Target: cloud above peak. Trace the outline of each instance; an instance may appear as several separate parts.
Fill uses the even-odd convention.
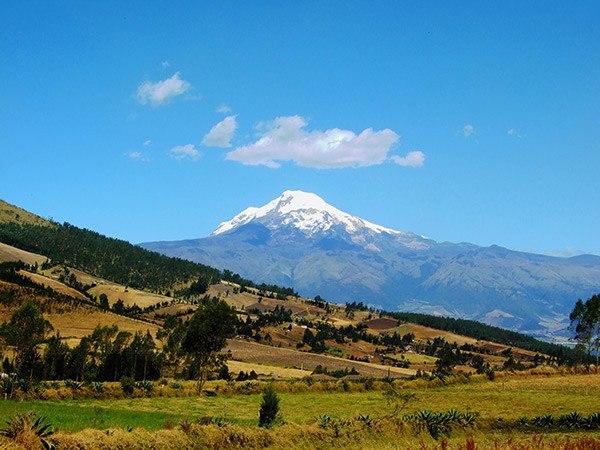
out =
[[[462,133],[465,138],[468,138],[475,135],[476,132],[474,126],[471,124],[466,124],[462,129]]]
[[[210,147],[227,148],[232,146],[230,142],[234,135],[237,128],[236,116],[229,116],[212,127],[210,131],[205,135],[202,141],[202,145]]]
[[[169,154],[175,159],[180,160],[187,159],[196,160],[200,157],[200,153],[193,144],[189,144],[183,145],[173,147],[169,150]]]
[[[279,117],[272,121],[262,122],[257,125],[259,136],[258,140],[251,144],[237,148],[226,155],[227,160],[237,161],[246,165],[262,165],[272,168],[279,168],[282,162],[288,161],[293,162],[300,166],[320,169],[354,167],[363,167],[380,164],[387,160],[389,151],[400,139],[399,135],[389,129],[378,131],[368,128],[357,135],[352,131],[335,128],[324,130],[306,130],[308,123],[303,117],[296,115]]]
[[[167,79],[160,81],[154,83],[150,81],[145,81],[139,85],[136,95],[136,100],[143,105],[150,104],[155,107],[168,103],[173,98],[184,93],[191,88],[191,83],[181,79],[178,71],[173,76]]]
[[[410,151],[407,155],[403,157],[394,155],[389,158],[395,163],[401,166],[406,167],[415,167],[413,168],[422,167],[424,164],[425,158],[425,154],[420,151]]]

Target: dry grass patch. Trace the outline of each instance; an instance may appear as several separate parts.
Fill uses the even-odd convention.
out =
[[[0,262],[12,262],[21,261],[27,264],[33,265],[36,264],[40,265],[48,259],[44,256],[34,253],[19,249],[3,243],[0,243]]]
[[[55,226],[51,222],[25,210],[1,200],[0,201],[0,222],[11,222],[47,226]]]
[[[97,297],[104,293],[108,298],[110,305],[112,305],[120,299],[127,306],[131,306],[135,304],[142,308],[165,302],[172,302],[172,298],[157,294],[130,288],[125,288],[124,286],[108,282],[104,284],[99,284],[88,291],[91,294]]]
[[[266,376],[274,375],[279,378],[291,379],[292,378],[302,378],[310,375],[312,371],[277,366],[232,360],[227,360],[227,366],[231,372],[238,373],[242,371],[247,372],[255,371],[259,375],[268,375]]]
[[[361,375],[366,377],[383,378],[388,376],[395,377],[407,377],[415,374],[416,370],[379,365],[318,354],[302,352],[295,350],[264,345],[253,342],[240,340],[229,340],[226,351],[231,351],[232,358],[244,362],[268,364],[313,370],[318,364],[330,370],[339,370],[355,368]]]
[[[78,299],[88,301],[87,297],[80,292],[76,290],[71,287],[64,284],[57,280],[40,274],[34,273],[29,272],[21,270],[19,273],[29,278],[34,282],[50,288],[55,291],[62,294]]]
[[[127,331],[133,334],[139,331],[145,334],[147,330],[154,336],[160,327],[154,324],[104,311],[99,310],[92,307],[81,307],[69,312],[57,313],[44,314],[53,326],[56,331],[60,331],[61,336],[68,340],[69,345],[75,344],[76,345],[81,338],[92,333],[97,326],[108,326],[117,325],[120,331]]]

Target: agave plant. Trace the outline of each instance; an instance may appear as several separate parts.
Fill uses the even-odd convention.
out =
[[[74,391],[79,390],[83,387],[83,383],[75,381],[70,379],[66,379],[64,382],[65,386],[73,390]]]
[[[586,428],[591,430],[600,428],[600,412],[596,412],[587,417],[584,421],[584,425]]]
[[[138,387],[142,390],[148,393],[153,391],[154,387],[154,385],[151,381],[145,380],[140,382]]]
[[[363,423],[363,425],[367,428],[371,428],[374,419],[372,418],[368,415],[359,414],[357,417],[357,420]]]
[[[529,419],[525,416],[521,416],[517,421],[517,423],[520,427],[524,428],[528,427],[529,423]]]
[[[331,422],[331,417],[326,415],[322,415],[320,416],[319,416],[317,421],[320,428],[327,428],[327,427]]]
[[[0,388],[6,399],[7,398],[11,398],[14,391],[14,383],[13,381],[9,379],[4,379],[0,384]]]
[[[585,422],[581,415],[576,411],[560,416],[558,423],[561,427],[569,429],[575,429],[580,427],[585,424]]]
[[[461,423],[465,426],[469,426],[469,427],[474,425],[477,418],[478,414],[470,412],[467,412],[461,415]]]
[[[31,432],[39,438],[42,445],[46,450],[54,450],[55,446],[49,438],[54,432],[54,430],[51,424],[45,424],[46,416],[39,416],[32,412],[25,413],[19,413],[7,421],[6,420],[7,428],[0,430],[0,436],[16,442],[23,433]]]
[[[22,392],[26,393],[28,392],[30,388],[30,384],[29,380],[25,379],[21,378],[23,379],[18,379],[16,383],[18,387]]]

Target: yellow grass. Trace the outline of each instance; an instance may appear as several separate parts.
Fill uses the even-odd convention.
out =
[[[138,331],[144,333],[148,330],[154,337],[159,328],[158,325],[96,309],[91,308],[78,308],[77,310],[64,312],[59,314],[46,314],[45,316],[51,323],[56,331],[60,331],[61,336],[64,337],[69,345],[76,345],[82,337],[89,335],[98,326],[108,326],[117,325],[120,331],[127,331],[133,334]]]
[[[264,345],[249,341],[232,339],[228,341],[226,351],[230,351],[233,359],[251,363],[273,364],[283,366],[312,370],[318,365],[325,367],[329,370],[339,370],[356,368],[360,375],[383,378],[389,375],[393,377],[406,377],[414,375],[417,371],[410,369],[406,369],[356,361],[330,356],[299,351],[288,348],[282,348]]]
[[[97,297],[104,293],[108,298],[110,306],[119,300],[119,299],[123,301],[125,305],[130,306],[136,304],[142,308],[164,302],[170,302],[172,298],[160,295],[131,288],[125,288],[124,286],[112,283],[108,283],[104,284],[100,284],[90,289],[88,292]]]
[[[27,264],[33,265],[34,263],[41,264],[48,259],[44,256],[19,249],[3,243],[0,243],[0,262],[6,262],[21,261]]]
[[[274,375],[279,378],[284,378],[288,379],[295,378],[302,378],[310,375],[311,371],[309,370],[300,370],[295,368],[291,368],[255,363],[241,362],[243,361],[228,360],[227,365],[230,371],[234,373],[238,373],[242,371],[249,372],[253,370],[259,375]]]
[[[27,223],[36,225],[53,226],[53,224],[45,219],[42,218],[23,209],[17,207],[2,200],[0,200],[0,222],[6,222]]]
[[[55,279],[39,274],[24,271],[20,271],[21,274],[26,276],[36,283],[40,284],[46,287],[50,287],[54,291],[79,299],[83,300],[87,300],[87,297],[80,292],[66,285]]]

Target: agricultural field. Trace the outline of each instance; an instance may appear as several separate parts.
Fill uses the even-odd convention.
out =
[[[43,263],[47,258],[43,256],[23,250],[17,248],[0,242],[0,262],[8,262],[23,261],[24,263],[32,265],[37,263],[38,265]]]
[[[305,369],[307,375],[319,365],[330,370],[341,370],[354,368],[364,377],[382,378],[387,376],[396,377],[407,377],[415,374],[414,370],[357,361],[336,357],[264,345],[248,341],[236,340],[230,340],[225,351],[230,352],[232,359],[249,363],[269,364],[300,369]]]
[[[519,418],[550,414],[556,418],[575,410],[583,417],[600,411],[597,394],[600,384],[600,374],[564,375],[549,372],[543,375],[521,374],[502,374],[494,381],[482,381],[445,384],[416,381],[399,381],[397,387],[402,393],[415,395],[401,410],[401,416],[414,414],[424,410],[439,412],[454,410],[476,416],[475,425],[466,429],[456,429],[440,439],[456,446],[465,444],[469,438],[481,443],[506,442],[509,435],[518,441],[537,442],[520,430],[511,430],[507,424],[516,424]],[[217,395],[173,397],[153,396],[146,398],[60,400],[56,401],[28,400],[17,402],[0,400],[0,414],[6,418],[20,412],[31,411],[43,415],[60,430],[59,439],[78,439],[91,433],[91,429],[133,430],[146,436],[159,436],[148,432],[163,433],[187,428],[188,424],[213,422],[217,419],[224,426],[237,427],[238,433],[258,433],[257,418],[262,395],[254,390],[250,394],[230,393],[219,394],[219,386],[226,387],[222,382],[214,382],[207,387]],[[328,430],[329,425],[322,426],[324,422],[353,427],[366,416],[374,425],[392,420],[394,406],[386,399],[385,383],[376,385],[370,390],[365,390],[364,385],[350,383],[346,391],[338,386],[324,390],[318,383],[293,392],[295,384],[287,386],[284,381],[275,384],[280,400],[280,411],[286,427],[299,427],[309,434],[317,429]],[[436,449],[440,442],[422,431],[409,431],[406,424],[400,425],[395,418],[380,437],[369,436],[365,431],[352,430],[359,443],[348,442],[349,435],[327,433],[323,437],[335,447],[362,448],[406,448],[424,443]],[[598,431],[575,435],[552,432],[538,442],[555,442],[557,438],[587,439],[594,445],[600,445]],[[229,442],[221,448],[245,448],[242,443]],[[314,442],[305,442],[299,447],[314,448]],[[265,382],[253,382],[256,387],[265,386]],[[397,434],[393,440],[389,434],[392,428]],[[271,432],[276,433],[282,428],[279,424]],[[264,445],[252,444],[251,448],[260,448]]]

